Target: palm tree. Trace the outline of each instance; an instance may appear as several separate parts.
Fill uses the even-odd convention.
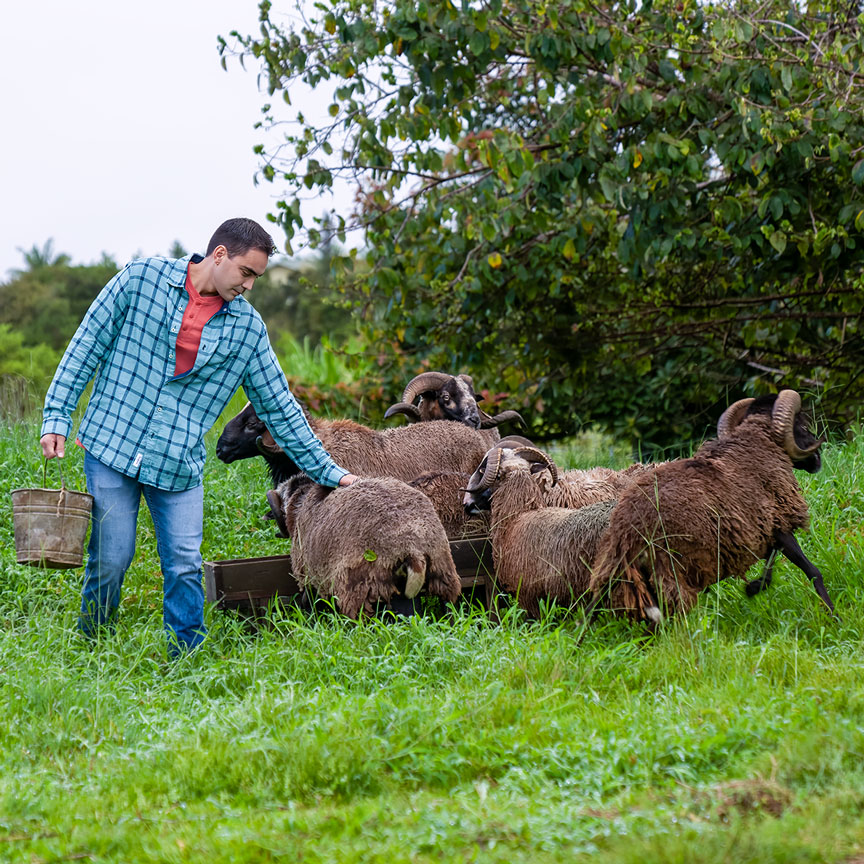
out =
[[[25,272],[32,272],[55,266],[62,266],[70,264],[72,258],[64,253],[54,253],[53,246],[53,238],[49,238],[40,249],[35,243],[29,251],[17,246],[18,250],[22,254],[28,267],[24,270],[12,270],[13,274],[20,275]]]

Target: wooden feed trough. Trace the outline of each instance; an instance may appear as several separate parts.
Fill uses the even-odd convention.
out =
[[[221,609],[234,609],[255,613],[265,610],[271,602],[286,604],[293,603],[300,589],[293,575],[289,554],[263,557],[204,562],[206,600]],[[462,586],[462,597],[479,599],[487,610],[494,613],[495,584],[490,540],[485,535],[450,541],[450,549]]]

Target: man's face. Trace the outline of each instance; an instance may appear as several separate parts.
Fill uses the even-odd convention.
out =
[[[260,276],[265,272],[269,259],[268,255],[263,250],[251,249],[241,254],[230,257],[224,247],[220,246],[214,250],[214,265],[213,277],[217,293],[227,302],[251,289],[256,278]]]

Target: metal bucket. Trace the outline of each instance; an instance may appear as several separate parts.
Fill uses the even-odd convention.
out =
[[[31,488],[12,491],[14,537],[18,563],[47,568],[71,568],[81,566],[83,562],[84,542],[90,520],[93,498],[90,494],[67,490],[64,486],[59,489]]]

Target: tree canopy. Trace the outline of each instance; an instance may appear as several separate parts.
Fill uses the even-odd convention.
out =
[[[260,2],[261,34],[222,42],[223,60],[234,51],[257,58],[274,98],[264,109],[265,142],[260,146],[264,177],[315,191],[346,177],[361,189],[354,215],[337,214],[339,234],[359,225],[365,232],[365,265],[357,277],[357,251],[335,257],[345,289],[362,302],[370,336],[392,346],[382,371],[400,380],[421,362],[471,371],[494,387],[516,393],[533,411],[535,435],[560,434],[590,420],[648,443],[665,444],[703,433],[729,399],[789,385],[820,396],[826,417],[850,421],[862,397],[861,266],[864,259],[864,37],[858,3],[702,2],[687,0],[604,4],[581,0],[464,0],[332,0],[316,3],[314,17],[292,26]],[[301,80],[331,101],[326,119],[290,115],[290,91]],[[291,242],[303,221],[293,195],[273,214]],[[294,120],[282,138],[274,137],[287,119]]]

